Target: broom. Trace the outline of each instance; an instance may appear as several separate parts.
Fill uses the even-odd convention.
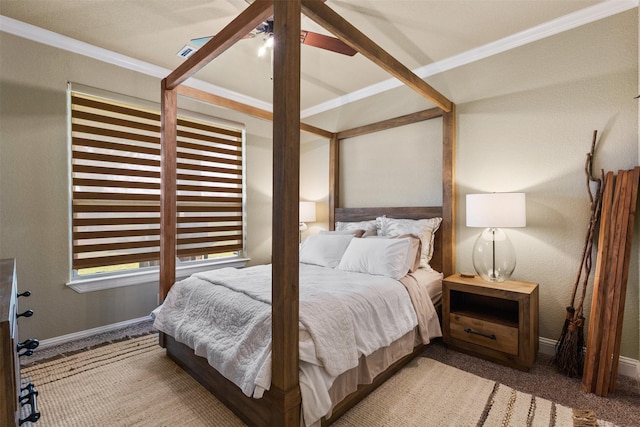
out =
[[[594,236],[601,206],[602,190],[602,179],[595,179],[592,175],[592,164],[596,141],[597,131],[594,131],[590,153],[588,153],[585,168],[587,188],[591,204],[590,209],[590,218],[580,265],[574,285],[570,303],[566,308],[566,315],[561,334],[556,345],[556,352],[551,362],[559,372],[571,377],[582,377],[584,362],[584,334],[583,330],[585,319],[583,313],[583,306],[592,264],[592,250]],[[574,308],[576,295],[582,279],[582,291],[580,299],[576,308]],[[591,183],[596,182],[595,195],[592,191]]]

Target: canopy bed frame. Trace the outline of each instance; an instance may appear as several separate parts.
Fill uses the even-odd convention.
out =
[[[160,345],[167,348],[167,354],[229,407],[249,425],[295,427],[300,425],[300,390],[298,380],[299,271],[298,244],[300,129],[330,139],[330,171],[329,222],[332,229],[336,221],[353,221],[371,218],[383,214],[400,218],[421,218],[440,216],[444,219],[437,236],[434,266],[448,276],[454,270],[454,181],[455,107],[452,103],[319,0],[294,0],[284,1],[256,0],[207,43],[162,81],[162,113],[161,138],[162,146],[160,295],[163,301],[175,280],[176,240],[176,191],[177,101],[180,94],[273,121],[273,218],[278,218],[272,225],[272,386],[262,399],[249,398],[237,387],[212,368],[204,358],[196,356],[192,350],[169,335],[161,334]],[[335,133],[300,123],[300,18],[302,12],[438,107],[362,127]],[[343,139],[442,116],[443,130],[443,202],[441,207],[426,208],[374,209],[340,209],[339,204],[339,146]],[[274,16],[273,113],[183,86],[183,82],[270,16]],[[423,350],[419,346],[414,352],[398,361],[376,378],[373,384],[361,387],[335,407],[331,418],[322,422],[328,425]]]

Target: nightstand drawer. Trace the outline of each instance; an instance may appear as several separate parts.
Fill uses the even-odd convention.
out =
[[[514,355],[518,355],[518,328],[492,322],[455,313],[451,313],[449,318],[450,334],[451,338],[457,339],[509,354]]]

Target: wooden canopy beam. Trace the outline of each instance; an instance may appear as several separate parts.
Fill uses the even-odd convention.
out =
[[[166,77],[166,89],[174,89],[205,66],[210,62],[248,34],[273,14],[273,4],[271,0],[255,0],[253,3],[196,52]]]
[[[273,113],[269,111],[258,108],[217,95],[212,94],[204,91],[183,85],[177,88],[179,95],[183,95],[195,99],[225,108],[227,108],[254,117],[265,120],[273,121]],[[300,123],[300,129],[306,132],[320,136],[329,139],[333,137],[334,133],[305,123]]]
[[[342,41],[353,48],[409,87],[432,102],[445,112],[450,112],[452,108],[452,102],[432,87],[383,49],[320,0],[302,0],[302,10],[304,14],[332,33]]]
[[[444,114],[440,108],[432,108],[430,109],[421,111],[390,119],[354,128],[339,132],[336,134],[338,139],[345,139],[381,131],[430,119],[440,117]]]

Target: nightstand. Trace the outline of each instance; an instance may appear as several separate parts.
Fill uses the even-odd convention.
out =
[[[458,273],[444,279],[442,298],[443,322],[443,340],[449,347],[499,363],[522,370],[528,370],[534,363],[539,348],[538,313],[539,302],[538,295],[538,285],[534,283],[514,281],[508,281],[497,283],[485,281],[478,276],[465,277]]]

